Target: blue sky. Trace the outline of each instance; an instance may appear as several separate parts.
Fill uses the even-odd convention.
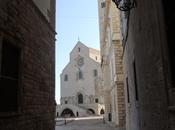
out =
[[[76,44],[79,37],[79,40],[89,47],[95,48],[99,49],[99,34],[98,13],[98,7],[97,0],[68,0],[70,1],[62,0],[57,0],[56,7],[56,30],[57,34],[56,39],[57,39],[56,44],[56,79],[55,77],[56,85],[56,99],[57,103],[60,103],[60,75],[63,69],[69,61],[69,54],[70,52]]]

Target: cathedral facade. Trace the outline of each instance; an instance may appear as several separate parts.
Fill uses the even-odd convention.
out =
[[[61,82],[61,100],[60,98],[61,105],[57,106],[57,115],[62,116],[60,117],[69,116],[82,116],[95,115],[99,115],[104,113],[104,107],[103,103],[104,101],[103,96],[98,93],[100,93],[99,89],[101,87],[99,83],[101,79],[100,76],[101,76],[100,57],[100,51],[99,51],[95,49],[89,48],[79,41],[71,52],[70,55],[70,61],[63,70],[60,76]]]

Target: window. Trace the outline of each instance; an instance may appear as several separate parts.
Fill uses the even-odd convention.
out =
[[[105,1],[101,3],[101,8],[104,8],[106,5]]]
[[[67,73],[64,77],[64,81],[68,81],[68,76]]]
[[[98,59],[96,55],[95,57],[96,61]]]
[[[68,103],[66,99],[65,104],[67,104]]]
[[[133,68],[134,78],[135,92],[135,98],[137,102],[139,100],[138,93],[138,86],[137,81],[137,77],[136,73],[137,75],[136,70],[136,65],[134,60],[133,64]]]
[[[104,63],[104,56],[102,56],[101,61],[101,68]]]
[[[78,59],[77,62],[78,66],[81,67],[84,65],[84,58],[82,57]]]
[[[127,102],[130,103],[130,95],[129,92],[130,94],[129,89],[128,78],[127,76],[126,81],[127,93]]]
[[[94,72],[94,77],[98,76],[98,72],[95,68],[93,72]]]
[[[82,79],[83,78],[82,71],[79,71],[79,79]]]
[[[79,46],[78,48],[78,52],[80,52],[81,51]]]
[[[97,97],[95,100],[95,103],[98,103],[99,102]]]
[[[77,74],[77,80],[83,79],[83,74],[81,70],[79,70]]]
[[[170,69],[169,72],[171,77],[171,81],[172,85],[171,85],[174,90],[175,87],[175,58],[174,54],[175,50],[175,38],[173,34],[174,32],[175,26],[174,22],[175,24],[175,18],[174,5],[172,1],[170,0],[163,0],[164,11],[165,19],[166,33],[167,37],[167,41],[169,60]],[[166,55],[165,58],[167,58]],[[167,60],[168,59],[164,60],[167,61]]]
[[[1,102],[0,112],[4,113],[5,112],[17,112],[19,109],[19,99],[18,101],[19,93],[19,82],[20,58],[21,52],[20,48],[9,42],[5,40],[3,40],[1,44],[0,42],[0,80],[0,104]]]

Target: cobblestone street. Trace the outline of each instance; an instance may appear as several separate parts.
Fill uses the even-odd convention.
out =
[[[86,117],[88,118],[74,118],[67,120],[66,126],[64,123],[65,123],[64,120],[57,121],[56,126],[56,130],[117,130],[116,128],[112,127],[106,123],[104,125],[103,120],[103,118],[97,117],[88,117],[90,118]]]

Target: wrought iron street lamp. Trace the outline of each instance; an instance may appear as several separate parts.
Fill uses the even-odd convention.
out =
[[[130,11],[131,9],[136,7],[136,3],[135,0],[112,0],[116,5],[119,10],[124,11]]]

